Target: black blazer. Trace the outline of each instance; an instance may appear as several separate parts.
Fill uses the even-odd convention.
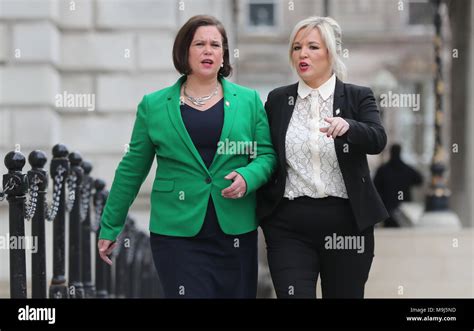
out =
[[[350,125],[349,130],[342,136],[337,137],[334,141],[338,161],[358,228],[361,231],[389,217],[386,209],[371,179],[366,154],[378,154],[385,148],[387,140],[386,134],[381,122],[379,111],[373,93],[370,88],[344,83],[337,78],[334,95],[333,116],[343,117]],[[285,149],[285,137],[297,98],[297,91],[298,83],[275,89],[269,93],[265,106],[270,126],[272,141],[278,157],[278,167],[271,180],[258,191],[257,215],[262,222],[271,221],[272,214],[284,194],[287,172]]]

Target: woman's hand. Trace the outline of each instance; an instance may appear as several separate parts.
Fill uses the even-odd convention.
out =
[[[224,177],[225,179],[229,180],[233,180],[233,183],[228,187],[221,191],[223,197],[235,199],[240,198],[246,193],[247,187],[246,183],[242,176],[233,170],[231,173]]]
[[[320,128],[320,132],[326,133],[327,138],[328,137],[332,136],[334,140],[337,136],[341,136],[347,132],[349,128],[349,123],[342,118],[340,117],[332,117],[330,118],[325,118],[324,120],[330,124],[328,127]]]
[[[102,260],[106,262],[107,264],[112,265],[112,262],[108,256],[112,253],[113,249],[117,246],[117,243],[114,241],[103,239],[99,239],[98,244],[99,254]]]

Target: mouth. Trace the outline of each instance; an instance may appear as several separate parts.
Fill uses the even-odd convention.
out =
[[[307,70],[309,68],[309,64],[308,64],[305,62],[300,62],[299,65],[299,69],[305,71],[303,70]]]
[[[203,64],[207,65],[211,65],[215,62],[210,59],[204,59],[204,60],[200,62]]]

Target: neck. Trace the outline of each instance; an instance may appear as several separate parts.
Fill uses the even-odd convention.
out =
[[[214,90],[218,81],[217,77],[218,76],[204,79],[203,78],[199,78],[193,75],[189,75],[187,78],[186,82],[187,90],[188,91],[192,93],[196,96],[208,95],[209,94],[213,92]]]
[[[323,76],[315,78],[315,79],[309,81],[305,81],[306,84],[312,88],[315,89],[319,88],[322,85],[330,79],[332,75],[332,72],[329,72]]]

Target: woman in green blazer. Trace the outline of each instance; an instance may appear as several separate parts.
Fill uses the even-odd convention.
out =
[[[255,298],[257,282],[257,245],[256,190],[268,181],[276,166],[276,157],[273,149],[265,110],[256,91],[231,83],[225,79],[231,72],[228,43],[225,29],[215,17],[199,15],[191,18],[179,31],[174,42],[173,57],[175,67],[183,76],[172,86],[144,96],[139,105],[128,152],[118,166],[101,221],[99,251],[103,260],[110,264],[108,256],[115,246],[115,240],[122,229],[128,211],[149,171],[155,157],[158,164],[151,194],[150,239],[154,260],[166,298],[215,298],[220,297]]]

